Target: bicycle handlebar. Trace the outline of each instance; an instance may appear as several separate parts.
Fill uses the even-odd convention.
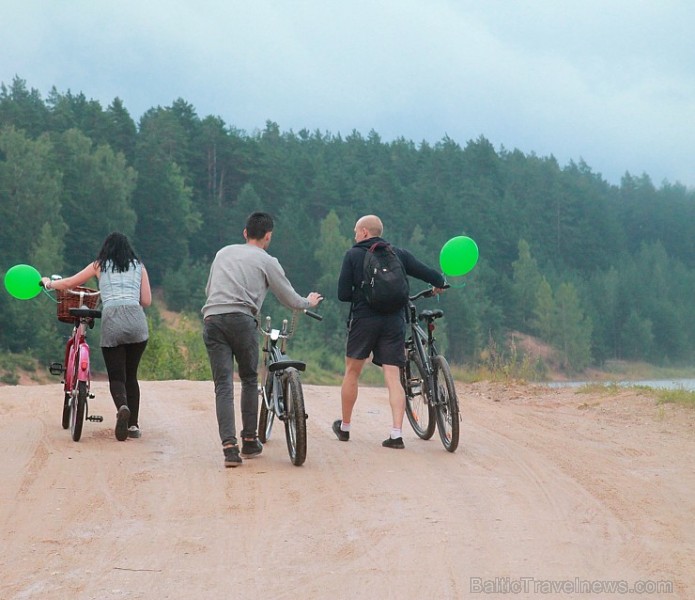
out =
[[[430,287],[421,291],[414,295],[409,297],[409,300],[412,302],[420,298],[426,297],[428,298],[434,296],[434,287]],[[439,289],[446,289],[450,288],[450,284],[446,283]]]
[[[96,290],[92,292],[87,292],[83,290],[65,289],[67,290],[62,290],[65,292],[73,295],[86,296],[95,296],[100,295],[100,291]]]
[[[292,317],[289,323],[286,318],[283,322],[282,329],[274,330],[271,327],[271,317],[266,315],[265,325],[259,329],[263,335],[270,336],[272,331],[277,331],[278,338],[283,339],[290,339],[295,331],[295,327],[296,313],[301,311],[308,316],[318,321],[322,320],[323,316],[308,309],[297,309],[292,311]]]
[[[62,290],[62,291],[73,295],[84,296],[95,296],[100,295],[100,290],[95,290],[91,292],[88,292],[83,289],[81,290],[70,289]],[[40,279],[39,286],[45,289],[44,283]],[[60,291],[53,288],[49,288],[53,291]]]

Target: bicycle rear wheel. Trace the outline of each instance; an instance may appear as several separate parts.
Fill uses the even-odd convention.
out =
[[[260,406],[258,430],[258,438],[261,443],[266,443],[270,437],[274,421],[275,414],[273,410],[269,410],[268,403],[273,403],[273,385],[274,377],[269,376],[268,381],[260,391]]]
[[[419,355],[414,351],[410,351],[405,367],[401,369],[401,382],[405,391],[406,400],[405,407],[405,413],[416,435],[422,439],[427,440],[431,438],[434,432],[436,424],[434,416],[434,408],[428,400],[428,387],[426,374]]]
[[[437,426],[442,443],[447,451],[454,452],[458,447],[460,429],[458,400],[452,375],[447,361],[441,354],[433,358],[434,379],[436,391],[435,403]]]
[[[284,400],[286,412],[285,427],[288,450],[292,463],[296,466],[300,466],[305,462],[307,449],[306,415],[302,388],[299,373],[294,369],[288,369],[284,381]]]
[[[72,401],[70,405],[70,426],[72,439],[76,442],[80,440],[84,421],[86,407],[87,389],[85,381],[78,381],[76,389],[73,392]]]

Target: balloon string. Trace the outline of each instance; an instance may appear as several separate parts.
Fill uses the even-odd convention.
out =
[[[49,297],[55,304],[59,303],[58,299],[53,296],[50,292],[50,291],[45,289],[45,287],[42,287],[42,289],[43,293]]]

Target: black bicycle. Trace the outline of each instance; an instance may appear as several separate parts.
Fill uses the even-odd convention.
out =
[[[291,323],[283,319],[281,329],[271,329],[271,316],[266,317],[265,326],[260,330],[264,338],[263,351],[262,384],[259,385],[260,409],[258,435],[260,441],[265,444],[270,437],[275,417],[284,422],[287,445],[290,458],[294,466],[300,466],[305,462],[307,450],[306,415],[302,386],[299,373],[306,369],[306,363],[290,359],[286,353],[286,344],[295,331],[297,311],[293,311]],[[305,314],[317,320],[322,320],[322,316],[308,310],[302,310]]]
[[[443,355],[438,352],[434,335],[436,319],[441,318],[444,314],[441,309],[426,309],[418,314],[415,302],[419,299],[434,296],[433,288],[428,288],[410,297],[407,309],[407,318],[410,334],[406,341],[407,363],[401,370],[401,381],[406,394],[405,412],[412,427],[418,437],[426,440],[431,438],[436,427],[446,451],[454,452],[459,444],[460,414],[456,390],[448,362]]]

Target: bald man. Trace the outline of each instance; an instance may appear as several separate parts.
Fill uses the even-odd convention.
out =
[[[404,309],[388,315],[378,312],[367,303],[362,290],[364,257],[368,249],[376,242],[388,243],[383,238],[383,223],[377,215],[365,215],[357,220],[354,229],[356,243],[345,253],[338,282],[338,299],[350,303],[344,377],[341,388],[342,418],[335,421],[332,428],[339,441],[349,441],[352,415],[357,398],[359,377],[367,359],[371,353],[373,364],[382,367],[392,415],[392,426],[390,436],[381,443],[386,448],[403,449],[402,426],[405,409],[405,393],[400,381],[400,368],[406,364],[405,347],[406,325]],[[393,247],[407,274],[432,285],[437,293],[441,292],[446,280],[441,274],[418,260],[407,250]]]

